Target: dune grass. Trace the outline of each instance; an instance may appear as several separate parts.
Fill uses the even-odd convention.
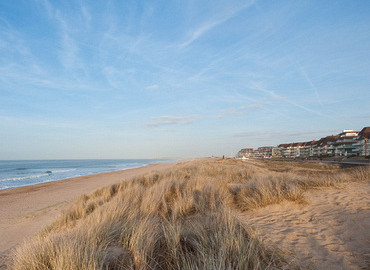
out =
[[[142,175],[82,196],[52,224],[46,228],[36,237],[20,246],[16,251],[13,268],[18,269],[277,269],[291,267],[277,252],[266,247],[256,235],[238,216],[242,211],[249,211],[286,200],[300,203],[304,202],[304,193],[307,189],[337,185],[344,182],[369,180],[370,172],[368,168],[341,169],[338,165],[331,165],[319,163],[266,162],[258,161],[245,162],[228,158],[223,165],[219,159],[206,159],[180,163],[171,170]]]

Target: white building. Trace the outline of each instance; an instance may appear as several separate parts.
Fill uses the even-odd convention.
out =
[[[354,149],[354,151],[358,156],[370,156],[370,141],[369,143],[370,135],[370,127],[364,127],[358,134],[357,138],[357,142],[353,145],[357,148]]]
[[[359,133],[359,132],[353,130],[345,129],[347,130],[343,130],[343,132],[339,134],[339,136],[333,145],[335,147],[335,151],[334,152],[335,156],[353,156],[357,155],[356,150],[357,148],[355,144],[357,141],[357,137]]]

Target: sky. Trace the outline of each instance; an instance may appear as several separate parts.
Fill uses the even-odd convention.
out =
[[[0,4],[0,159],[158,158],[173,157],[233,156],[242,148],[276,145],[283,143],[306,141],[340,133],[344,129],[358,130],[370,124],[370,1],[320,1],[310,0],[273,1],[197,0],[149,1],[100,1],[2,0]]]

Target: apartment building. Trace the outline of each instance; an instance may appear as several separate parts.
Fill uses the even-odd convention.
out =
[[[367,156],[370,156],[370,127],[364,127],[360,132],[349,129],[345,129],[340,134],[323,137],[317,141],[315,140],[304,142],[300,142],[281,144],[276,147],[260,147],[254,151],[250,148],[248,148],[248,156],[261,158],[268,157],[279,157],[295,159],[298,158],[312,158],[335,157]],[[243,149],[236,155],[240,157],[240,153],[247,150]]]
[[[301,149],[300,150],[300,157],[304,158],[308,158],[312,155],[311,154],[313,147],[317,142],[314,140],[312,141],[304,142]]]
[[[370,141],[369,143],[370,135],[370,127],[364,127],[358,134],[357,138],[357,142],[354,144],[355,148],[353,151],[359,156],[370,156]]]
[[[280,147],[273,147],[272,150],[272,157],[282,157],[282,152]]]
[[[281,144],[279,145],[278,146],[278,147],[280,151],[281,156],[287,158],[285,157],[289,157],[289,152],[288,148],[289,144]]]
[[[257,157],[271,157],[272,155],[272,151],[273,147],[271,146],[263,146],[265,147],[260,147],[255,151],[254,155]]]
[[[289,158],[295,158],[301,156],[304,151],[304,142],[299,142],[295,143],[285,144],[281,144],[277,147],[280,149],[281,155],[282,157]]]
[[[254,149],[252,148],[244,148],[246,149],[242,149],[237,153],[236,158],[247,158],[252,156],[254,151]]]
[[[334,150],[334,145],[338,139],[338,135],[334,135],[330,136],[327,136],[319,140],[316,145],[317,149],[317,156],[322,157],[333,156]]]
[[[343,130],[343,132],[338,135],[338,137],[333,144],[334,148],[334,156],[343,156],[348,157],[357,155],[356,154],[356,147],[357,139],[359,132],[353,130],[345,129],[347,130]]]

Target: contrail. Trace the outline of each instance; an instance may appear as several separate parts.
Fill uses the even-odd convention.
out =
[[[332,118],[327,115],[321,113],[315,110],[313,110],[297,103],[285,97],[281,96],[277,94],[273,91],[262,88],[264,87],[256,86],[252,86],[251,89],[257,90],[268,94],[273,98],[277,100],[281,100],[286,102],[294,106],[321,117]]]
[[[302,74],[311,87],[314,91],[315,95],[317,99],[317,100],[322,107],[323,105],[320,96],[319,97],[318,91],[316,87],[313,83],[311,79],[309,78],[307,74],[302,67],[302,66],[297,63],[296,63],[293,61],[292,61],[297,70]]]

